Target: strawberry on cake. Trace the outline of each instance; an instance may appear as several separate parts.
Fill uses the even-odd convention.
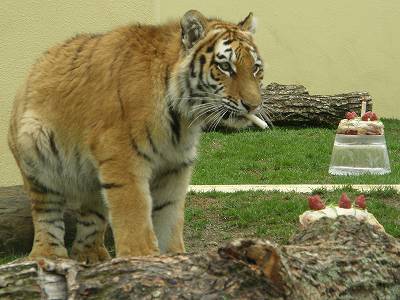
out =
[[[334,219],[341,215],[351,216],[361,221],[366,222],[370,224],[380,230],[385,231],[384,227],[380,224],[373,214],[369,213],[366,208],[366,197],[362,194],[356,197],[353,207],[352,202],[348,196],[344,192],[339,200],[338,205],[326,205],[320,195],[313,195],[308,198],[308,202],[310,210],[305,211],[299,218],[300,224],[302,228],[305,228],[321,218],[325,217]]]
[[[344,119],[341,120],[338,126],[337,130],[337,134],[354,135],[384,135],[384,125],[379,119],[376,113],[369,111],[363,114],[361,118],[357,116],[357,113],[353,111],[354,112],[347,112]]]

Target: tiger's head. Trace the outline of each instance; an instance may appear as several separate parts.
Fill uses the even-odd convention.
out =
[[[185,112],[191,120],[198,120],[214,129],[220,123],[228,127],[241,128],[251,124],[243,115],[250,113],[258,115],[262,118],[268,119],[262,105],[261,88],[263,76],[263,62],[253,41],[253,35],[255,31],[255,21],[251,12],[241,23],[235,24],[215,19],[207,19],[200,12],[191,10],[186,13],[181,20],[183,57],[179,72],[179,82],[181,93],[179,98],[180,110]]]

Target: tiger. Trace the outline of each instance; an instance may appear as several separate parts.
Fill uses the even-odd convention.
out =
[[[251,125],[245,114],[262,114],[261,86],[263,78],[263,61],[254,42],[255,20],[252,13],[239,23],[233,23],[215,18],[207,18],[198,11],[189,10],[180,19],[158,25],[130,24],[99,34],[79,34],[49,49],[33,64],[24,84],[17,92],[11,116],[8,138],[9,145],[22,176],[24,188],[29,196],[34,227],[34,239],[29,258],[70,258],[87,263],[94,263],[110,259],[110,255],[104,244],[104,236],[108,223],[112,229],[116,257],[145,256],[185,252],[183,233],[185,200],[195,160],[200,136],[204,124],[222,125],[234,128],[242,128]],[[64,243],[65,226],[62,215],[67,207],[76,213],[76,236],[68,252]]]

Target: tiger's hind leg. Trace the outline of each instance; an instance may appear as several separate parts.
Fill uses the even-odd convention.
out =
[[[64,238],[65,228],[63,219],[63,215],[65,204],[65,199],[63,193],[55,179],[59,173],[59,168],[61,161],[60,153],[56,141],[55,136],[32,111],[28,111],[19,119],[14,115],[10,126],[10,130],[8,138],[10,148],[14,156],[24,181],[24,187],[31,201],[32,219],[34,227],[34,240],[32,249],[29,256],[33,258],[43,257],[54,258],[60,257],[64,258],[68,257],[66,249],[64,245]]]
[[[77,215],[77,231],[71,252],[71,257],[76,260],[90,264],[96,263],[110,259],[110,255],[104,245],[104,237],[107,226],[107,211],[103,203],[101,193],[98,191],[88,195],[84,200],[83,198],[81,207]]]
[[[31,200],[32,216],[34,227],[34,240],[32,249],[29,256],[31,258],[47,257],[48,258],[67,258],[68,256],[67,251],[64,245],[64,238],[65,228],[63,218],[65,200],[62,194],[45,186],[33,177],[25,177],[24,180]]]

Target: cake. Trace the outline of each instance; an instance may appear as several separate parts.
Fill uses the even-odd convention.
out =
[[[355,218],[360,221],[368,223],[379,230],[385,231],[384,227],[380,224],[373,214],[369,213],[366,208],[366,199],[364,195],[357,196],[354,202],[354,206],[349,198],[346,193],[342,193],[337,206],[332,205],[326,206],[324,200],[318,195],[313,195],[308,198],[308,202],[310,210],[305,211],[302,215],[299,216],[299,221],[302,228],[306,228],[316,221],[322,218],[329,218],[334,219],[342,215],[346,216],[350,216]]]
[[[375,113],[370,111],[366,112],[366,104],[363,100],[361,114],[359,118],[355,112],[347,112],[344,119],[340,121],[336,133],[329,169],[329,173],[333,175],[355,175],[368,174],[383,175],[391,172],[389,159],[384,132],[384,126]]]
[[[384,127],[383,123],[379,120],[377,116],[374,112],[368,111],[361,116],[363,117],[358,117],[355,112],[346,112],[346,118],[341,120],[339,124],[336,132],[337,134],[354,135],[384,135]]]
[[[385,231],[383,226],[377,220],[374,215],[365,210],[354,208],[347,209],[334,206],[330,206],[323,209],[315,211],[316,210],[310,210],[306,211],[301,215],[299,217],[299,221],[302,228],[306,228],[319,219],[325,217],[333,219],[337,218],[339,216],[343,215],[355,217],[357,220],[369,223],[370,224],[379,230]]]

